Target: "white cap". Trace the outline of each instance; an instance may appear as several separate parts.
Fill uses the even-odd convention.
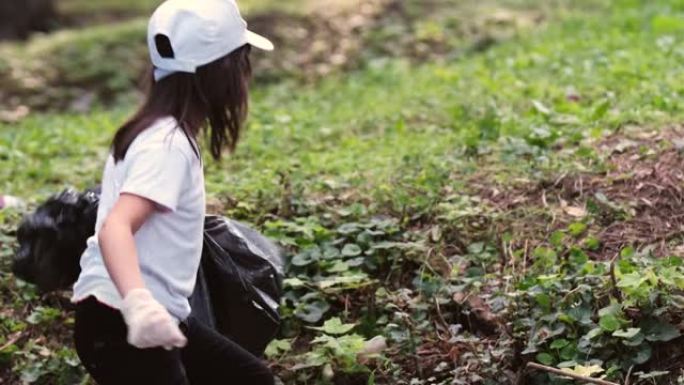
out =
[[[214,61],[226,55],[245,44],[249,44],[257,48],[269,51],[274,49],[273,44],[266,38],[247,30],[247,24],[241,15],[235,0],[167,0],[158,7],[151,17],[148,27],[148,45],[152,62],[155,68],[155,80],[159,80],[175,72],[195,73],[197,68]],[[164,52],[162,47],[157,47],[157,40],[159,35],[167,37],[171,47],[171,52]]]

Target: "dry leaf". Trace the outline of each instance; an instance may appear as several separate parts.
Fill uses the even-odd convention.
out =
[[[590,377],[594,374],[602,373],[604,369],[597,365],[588,366],[576,365],[574,369],[566,368],[562,368],[561,370],[568,373],[577,375],[585,377]]]
[[[585,209],[581,207],[572,206],[568,206],[564,208],[565,213],[571,216],[576,218],[580,218],[584,217],[588,214],[587,213]]]

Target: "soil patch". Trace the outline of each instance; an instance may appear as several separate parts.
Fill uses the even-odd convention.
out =
[[[565,228],[572,223],[581,221],[590,225],[590,233],[599,239],[600,247],[592,256],[598,259],[611,259],[625,247],[648,248],[658,256],[681,254],[684,250],[682,243],[684,235],[684,130],[680,127],[674,127],[663,131],[650,131],[638,133],[620,133],[607,137],[596,145],[597,152],[604,158],[602,172],[580,172],[572,174],[553,175],[539,182],[525,182],[513,187],[503,187],[489,181],[480,182],[477,190],[484,203],[503,215],[500,227],[514,232],[517,238],[544,239],[553,231]]]

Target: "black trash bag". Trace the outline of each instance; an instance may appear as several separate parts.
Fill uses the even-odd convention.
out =
[[[267,345],[276,335],[280,326],[279,303],[282,293],[283,261],[281,250],[261,234],[238,222],[218,216],[208,216],[205,220],[204,243],[202,259],[202,266],[210,298],[217,330],[257,356],[262,355]]]
[[[261,234],[238,222],[218,216],[207,216],[205,220],[204,243],[201,262],[194,291],[189,299],[192,310],[191,316],[228,337],[255,355],[262,355],[266,346],[276,334],[280,323],[278,305],[282,294],[283,260],[281,250]],[[72,190],[67,190],[50,198],[33,213],[25,217],[18,229],[19,248],[14,257],[12,269],[15,275],[23,280],[37,285],[40,291],[47,292],[71,288],[80,273],[80,258],[86,247],[86,241],[94,232],[99,202],[99,188],[80,194]]]
[[[25,217],[20,224],[17,233],[19,247],[13,259],[12,270],[17,277],[34,284],[43,292],[67,289],[74,283],[80,272],[80,257],[86,247],[86,241],[94,232],[99,200],[99,190],[91,190],[81,193],[71,190],[66,190],[50,198],[33,213]]]
[[[199,265],[197,276],[196,285],[192,294],[189,298],[190,308],[191,306],[191,312],[190,316],[196,319],[213,330],[217,330],[215,317],[210,295],[205,276],[202,264]]]

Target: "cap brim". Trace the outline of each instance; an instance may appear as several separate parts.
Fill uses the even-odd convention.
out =
[[[262,50],[269,51],[274,51],[274,44],[268,39],[260,35],[248,30],[246,33],[246,37],[247,43],[253,46]]]

